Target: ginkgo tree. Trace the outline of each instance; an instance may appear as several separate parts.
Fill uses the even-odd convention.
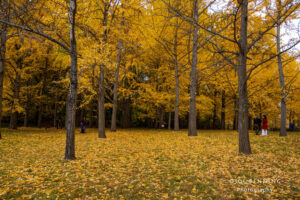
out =
[[[3,112],[6,119],[10,118],[13,129],[24,116],[24,125],[32,125],[34,120],[39,128],[43,126],[43,119],[53,119],[53,126],[61,116],[66,113],[66,126],[67,132],[65,159],[75,159],[75,126],[79,118],[87,116],[92,126],[98,126],[98,138],[106,138],[105,128],[109,126],[113,133],[118,127],[143,126],[159,128],[168,124],[169,129],[189,128],[188,136],[197,136],[197,128],[233,128],[239,131],[239,153],[251,154],[249,135],[252,119],[258,115],[268,114],[271,127],[276,127],[280,111],[284,106],[279,98],[284,94],[290,119],[298,113],[297,104],[298,70],[297,53],[288,52],[300,41],[292,40],[285,47],[277,46],[281,42],[273,36],[280,36],[279,26],[288,20],[295,18],[299,4],[295,4],[291,1],[277,1],[277,5],[269,1],[225,1],[221,4],[214,0],[208,1],[195,0],[191,1],[179,0],[171,1],[159,0],[151,1],[129,0],[77,1],[26,1],[0,1],[6,9],[1,11],[1,45],[0,80],[4,80],[4,88],[0,93],[4,90]],[[277,59],[282,59],[284,82],[284,91],[279,81]],[[6,34],[19,33],[7,41]],[[215,5],[220,5],[224,9],[215,9]],[[3,68],[8,72],[3,77]],[[7,19],[7,9],[11,15]],[[31,105],[38,105],[34,109]]]

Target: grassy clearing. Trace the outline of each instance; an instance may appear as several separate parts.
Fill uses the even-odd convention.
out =
[[[31,128],[14,131],[3,129],[3,138],[0,142],[0,199],[108,199],[271,199],[296,199],[299,192],[299,181],[297,177],[297,168],[299,152],[299,133],[290,133],[287,138],[278,137],[278,133],[272,132],[266,137],[250,135],[253,154],[249,156],[239,155],[237,133],[232,131],[198,131],[199,137],[187,137],[187,131],[176,132],[164,130],[147,130],[137,129],[119,130],[115,133],[107,133],[108,139],[98,139],[96,129],[89,129],[87,134],[76,133],[76,161],[64,161],[65,131],[35,129]]]

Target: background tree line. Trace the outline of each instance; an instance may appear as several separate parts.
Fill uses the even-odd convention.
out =
[[[83,116],[87,118],[90,127],[98,127],[99,138],[105,138],[105,127],[110,127],[113,132],[118,127],[143,127],[156,128],[167,127],[176,131],[182,128],[189,128],[189,136],[197,136],[197,128],[238,129],[240,141],[239,152],[247,154],[251,153],[248,130],[251,126],[253,117],[267,114],[272,128],[281,128],[280,135],[286,136],[286,117],[291,123],[299,118],[299,64],[297,60],[299,52],[295,47],[299,42],[299,38],[293,38],[282,43],[280,26],[298,17],[300,5],[298,1],[287,0],[265,1],[231,0],[221,3],[217,1],[186,1],[182,0],[168,1],[163,0],[145,1],[134,0],[70,1],[53,0],[49,1],[17,1],[1,0],[1,47],[0,80],[1,113],[3,117],[3,122],[14,128],[18,126],[36,126],[55,125],[57,119],[63,119],[67,132],[66,159],[74,159],[75,127]]]

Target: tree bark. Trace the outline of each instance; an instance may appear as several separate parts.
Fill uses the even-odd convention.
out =
[[[216,100],[217,92],[215,89],[214,94],[214,101],[215,99],[214,103],[213,114],[213,119],[212,128],[215,129],[216,129],[217,115],[217,101]]]
[[[281,16],[281,0],[277,0],[276,4],[277,6],[277,34],[276,39],[277,47],[277,51],[278,57],[277,55],[278,63],[278,67],[280,83],[281,93],[281,115],[280,132],[279,136],[287,136],[286,127],[286,117],[287,119],[286,112],[286,96],[287,96],[285,88],[285,79],[283,71],[282,61],[280,52],[281,52],[281,28],[281,24],[280,20]]]
[[[54,127],[57,127],[57,94],[55,94],[54,104],[53,117],[53,123]]]
[[[2,138],[1,131],[2,125],[1,127],[2,115],[2,103],[3,85],[4,76],[5,66],[5,60],[6,50],[7,32],[7,25],[3,23],[1,24],[0,41],[0,139]],[[8,14],[4,12],[6,11],[7,13],[8,9],[8,4],[7,0],[2,0],[1,3],[2,11],[1,9],[2,14],[1,18],[7,19],[8,18]]]
[[[119,74],[119,70],[121,59],[121,55],[122,41],[120,38],[119,42],[118,47],[117,66],[115,74],[115,77],[113,93],[113,103],[112,114],[111,131],[114,132],[116,131],[116,126],[117,108],[117,98],[118,90]]]
[[[106,138],[105,129],[105,96],[104,77],[104,64],[101,64],[100,67],[100,75],[98,83],[99,84],[98,101],[98,138]],[[106,5],[105,6],[103,16],[103,27],[105,28],[103,36],[103,42],[106,43],[107,41],[107,25],[108,11]]]
[[[177,44],[178,34],[178,30],[177,26],[175,32],[174,49],[174,59],[175,77],[176,84],[175,87],[176,93],[175,100],[175,104],[174,121],[174,131],[179,131],[179,88],[179,77],[178,68],[177,51]]]
[[[233,126],[233,130],[237,130],[238,128],[238,117],[239,109],[238,111],[239,107],[239,101],[236,95],[234,95],[234,117]]]
[[[168,130],[171,130],[171,121],[172,113],[170,109],[168,119]]]
[[[19,98],[19,89],[20,79],[20,75],[18,73],[20,72],[15,72],[17,73],[16,75],[16,79],[14,85],[14,93],[13,97],[12,112],[10,118],[10,129],[17,129],[18,119],[18,114],[16,110],[15,109],[15,100],[18,100]],[[17,62],[18,65],[22,65],[22,58],[19,58],[19,60]]]
[[[221,129],[224,130],[225,130],[225,90],[223,90],[222,93],[222,98],[221,96],[222,100],[221,98],[222,103],[221,114]]]
[[[248,103],[247,80],[247,67],[246,69],[247,61],[247,53],[248,49],[247,44],[247,37],[248,15],[248,0],[242,0],[240,4],[241,8],[241,15],[240,38],[240,51],[239,55],[238,78],[239,101],[239,117],[238,121],[239,143],[239,152],[245,154],[251,154],[251,150],[248,131]]]
[[[159,114],[159,128],[164,128],[165,124],[164,123],[164,112],[163,108],[161,108]]]
[[[45,68],[43,70],[43,78],[42,82],[43,80],[42,87],[40,93],[41,98],[39,107],[38,120],[38,125],[37,123],[38,128],[41,128],[43,109],[43,103],[44,105],[43,97],[41,97],[45,94],[46,83],[47,77],[48,60],[48,59],[47,57],[45,63]]]
[[[70,0],[69,18],[70,22],[70,57],[71,61],[70,74],[70,87],[68,97],[66,113],[66,142],[65,155],[65,159],[70,160],[76,159],[75,156],[75,118],[76,110],[77,88],[77,53],[77,48],[75,32],[75,23],[76,9],[77,5],[76,4],[76,0]]]
[[[159,127],[159,112],[157,107],[156,109],[155,122],[155,129],[158,129]]]
[[[30,104],[29,102],[31,98],[30,97],[28,88],[27,88],[26,95],[26,102],[25,109],[24,118],[24,122],[23,126],[26,127],[28,127],[28,121],[30,108]],[[27,81],[26,86],[28,87],[29,85],[29,81]]]
[[[17,63],[17,70],[15,70],[16,76],[14,82],[13,95],[12,112],[10,118],[10,129],[17,129],[18,121],[18,114],[16,110],[16,106],[15,101],[18,100],[19,100],[20,87],[20,83],[21,79],[19,70],[21,70],[23,66],[23,58],[21,55],[17,60],[16,65]],[[16,50],[18,50],[21,48],[21,44],[20,46],[16,46]],[[22,40],[21,38],[21,42],[22,44]]]
[[[117,62],[117,66],[115,74],[114,88],[113,91],[113,103],[112,114],[111,127],[111,131],[114,132],[116,131],[116,127],[117,127],[116,123],[117,113],[117,96],[118,92],[119,76],[119,70],[121,61],[122,45],[122,39],[119,39],[118,44],[118,49]],[[122,16],[121,25],[122,27],[124,24],[124,12],[122,12]],[[120,30],[121,32],[121,29]]]
[[[131,124],[131,102],[129,98],[123,98],[122,101],[121,105],[122,107],[121,112],[122,110],[121,115],[121,127],[124,128],[130,128]],[[150,118],[149,121],[151,120]]]
[[[105,129],[105,107],[104,88],[104,68],[101,64],[100,71],[99,87],[98,106],[98,137],[101,138],[106,138]]]
[[[197,70],[196,72],[197,64],[197,59],[198,39],[198,33],[199,27],[197,26],[198,22],[198,0],[194,0],[193,11],[194,15],[193,32],[193,38],[192,57],[192,62],[190,76],[190,103],[189,122],[189,129],[188,136],[197,136],[196,116],[196,98],[197,78]]]
[[[25,110],[24,118],[24,122],[23,126],[26,127],[28,127],[28,110]]]

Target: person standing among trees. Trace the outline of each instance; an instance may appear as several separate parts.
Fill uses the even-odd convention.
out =
[[[62,129],[62,122],[59,118],[56,122],[56,128],[58,129]]]
[[[267,136],[268,122],[266,115],[263,116],[262,125],[262,136]]]
[[[85,133],[87,122],[85,118],[86,117],[83,117],[80,123],[81,129],[81,133]]]
[[[261,122],[260,118],[256,117],[254,120],[254,128],[256,135],[259,135],[260,128],[261,126]]]

